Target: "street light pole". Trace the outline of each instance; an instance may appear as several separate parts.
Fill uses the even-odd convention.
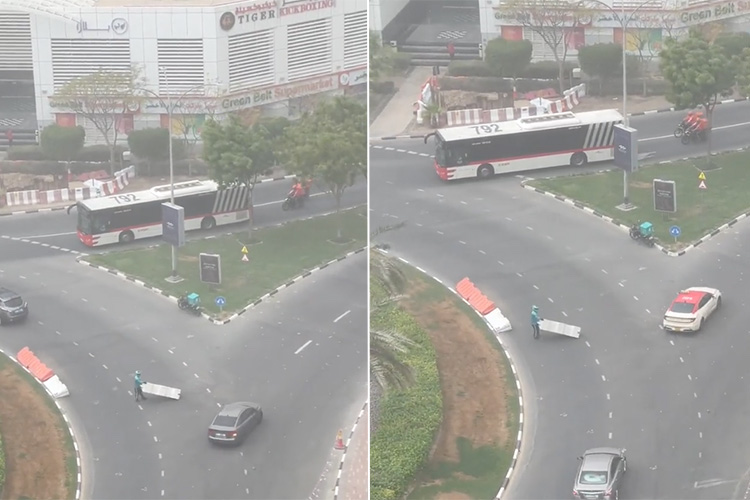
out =
[[[174,173],[172,127],[173,110],[171,96],[171,92],[168,75],[167,71],[165,67],[159,67],[160,71],[163,71],[167,95],[168,132],[169,164],[170,192],[170,203],[175,204],[174,189]],[[171,245],[171,265],[172,269],[170,278],[170,281],[175,282],[181,281],[178,276],[176,268],[177,264],[177,250],[176,245]]]
[[[629,118],[627,110],[627,53],[626,49],[627,39],[627,29],[630,22],[639,10],[648,4],[653,2],[653,0],[645,0],[636,6],[636,7],[626,18],[625,11],[625,4],[623,0],[621,4],[621,10],[619,15],[612,7],[601,0],[583,0],[581,3],[588,1],[602,6],[611,12],[621,25],[622,36],[622,113],[625,126],[629,126]],[[629,171],[623,170],[623,180],[624,184],[623,191],[623,203],[619,208],[626,210],[633,208],[629,200]]]

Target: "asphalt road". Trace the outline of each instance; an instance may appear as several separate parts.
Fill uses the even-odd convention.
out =
[[[394,252],[451,284],[468,275],[510,318],[515,330],[505,334],[523,376],[527,423],[520,463],[506,498],[518,499],[563,498],[571,495],[577,456],[588,447],[613,445],[628,448],[629,468],[621,498],[744,498],[747,481],[742,478],[750,466],[750,433],[742,418],[750,412],[750,403],[740,396],[749,369],[740,357],[750,349],[744,304],[742,265],[750,240],[745,223],[678,259],[633,244],[621,229],[554,200],[521,188],[514,176],[497,177],[487,182],[442,183],[432,168],[432,145],[417,140],[375,142],[371,151],[371,220],[372,228],[407,221],[407,227],[380,235],[377,241],[390,244]],[[666,335],[659,327],[662,314],[680,288],[697,285],[716,286],[726,294],[725,305],[698,335]],[[640,152],[652,152],[654,160],[684,157],[703,150],[681,145],[671,134],[682,113],[663,113],[631,118],[631,125],[639,130]],[[750,105],[745,103],[716,107],[714,143],[718,150],[748,146]],[[578,340],[546,335],[536,342],[531,337],[528,314],[532,304],[540,305],[542,317],[582,326],[583,336]],[[556,175],[572,169],[553,169],[526,175]]]
[[[82,448],[84,463],[84,498],[180,498],[305,498],[314,488],[339,428],[348,428],[366,397],[367,292],[366,255],[360,254],[314,274],[263,303],[223,328],[180,312],[171,301],[77,263],[70,254],[28,243],[0,238],[0,282],[24,295],[31,307],[30,321],[3,329],[0,345],[12,353],[27,345],[57,373],[72,392],[62,403],[70,413]],[[240,400],[256,401],[264,407],[265,420],[242,446],[228,450],[211,446],[206,439],[207,427],[221,404]],[[152,397],[138,405],[132,398],[132,376],[137,369],[142,371],[144,380],[183,389],[180,402]],[[52,213],[28,217],[26,227],[37,232],[35,223],[48,220]]]
[[[76,213],[73,209],[69,215],[65,210],[51,212],[31,214],[22,214],[0,217],[0,235],[31,239],[64,248],[87,253],[106,251],[112,251],[113,247],[88,248],[79,241],[76,235]],[[321,190],[319,186],[313,186],[311,197],[302,209],[284,212],[280,207],[290,188],[290,182],[276,181],[257,185],[254,189],[254,218],[256,227],[268,226],[295,219],[327,213],[335,210],[335,201],[332,195]],[[347,208],[367,203],[367,185],[365,179],[358,179],[355,184],[346,190],[342,198],[342,208]],[[197,231],[186,233],[186,238],[201,238],[211,234],[221,234],[244,227],[240,224],[219,227],[209,232]],[[151,238],[137,241],[127,246],[133,248],[160,243],[160,238]],[[0,254],[0,263],[4,259]]]

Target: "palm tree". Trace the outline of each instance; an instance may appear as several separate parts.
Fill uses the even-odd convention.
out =
[[[398,353],[404,353],[414,342],[397,332],[370,329],[370,368],[374,381],[381,389],[394,388],[403,388],[409,385],[413,380],[411,368],[398,359]],[[387,307],[404,297],[403,292],[406,286],[407,280],[406,276],[393,260],[375,251],[371,251],[370,266],[371,280],[378,284],[383,293],[382,296],[371,296],[371,317],[380,312],[385,312]]]

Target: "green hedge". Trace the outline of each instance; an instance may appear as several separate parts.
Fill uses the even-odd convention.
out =
[[[495,76],[483,60],[475,60],[473,61],[453,61],[448,67],[448,76],[489,77]],[[523,79],[557,80],[559,75],[559,71],[557,63],[553,61],[539,61],[541,62],[532,63],[517,77]],[[573,68],[578,67],[574,62],[566,62],[564,66],[564,74],[566,79],[570,79],[570,74]]]
[[[9,149],[8,154],[8,160],[42,161],[49,160],[46,156],[39,145],[25,145],[23,146],[14,146]],[[80,162],[109,162],[110,158],[109,148],[105,145],[94,145],[92,146],[84,147],[79,153],[74,160]],[[117,160],[121,161],[123,152],[127,148],[117,145],[115,151]]]
[[[413,369],[414,383],[404,391],[390,390],[382,399],[378,428],[371,437],[370,452],[370,499],[375,500],[389,500],[401,497],[429,457],[430,451],[442,421],[442,397],[435,350],[428,335],[407,312],[398,308],[391,308],[382,313],[374,313],[372,320],[372,328],[388,331],[396,331],[413,341],[416,345],[410,346],[407,352],[400,355],[401,359]]]

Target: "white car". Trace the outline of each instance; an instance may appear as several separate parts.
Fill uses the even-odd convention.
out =
[[[692,332],[699,331],[709,316],[721,306],[721,293],[718,289],[705,287],[692,287],[681,291],[664,315],[663,324],[664,330],[675,332]]]

